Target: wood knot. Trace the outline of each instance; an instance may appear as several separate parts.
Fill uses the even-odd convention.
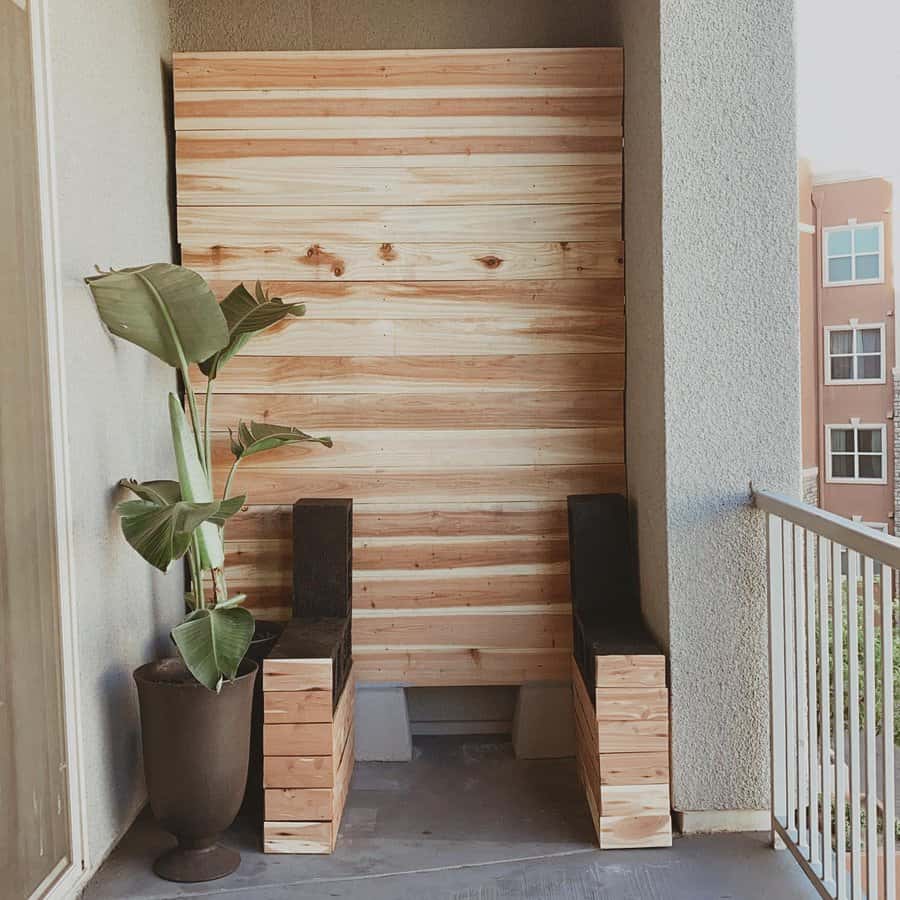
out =
[[[339,265],[335,265],[332,270],[334,277],[341,277],[344,273],[344,269]]]
[[[388,261],[395,260],[397,255],[391,243],[382,243],[379,249],[379,255],[383,260]]]
[[[319,244],[314,244],[309,247],[306,252],[306,256],[310,258],[317,256],[321,253],[321,248]]]
[[[497,269],[502,265],[503,259],[493,255],[487,255],[476,260],[484,265],[487,269]]]
[[[569,242],[567,241],[563,241],[565,242],[560,242],[560,247],[563,251],[567,251],[569,248]]]

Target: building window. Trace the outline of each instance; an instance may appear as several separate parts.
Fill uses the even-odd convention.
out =
[[[860,425],[852,424],[848,426],[830,425],[826,426],[826,441],[828,449],[827,462],[827,481],[833,483],[867,482],[885,484],[886,480],[886,442],[885,425]]]
[[[884,383],[884,323],[869,325],[856,325],[825,328],[826,369],[825,374],[826,384],[835,384],[847,382]]]
[[[883,224],[879,222],[827,228],[823,229],[824,243],[824,286],[834,286],[883,282]]]

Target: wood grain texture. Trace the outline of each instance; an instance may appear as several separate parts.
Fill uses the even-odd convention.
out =
[[[315,854],[330,853],[333,848],[333,836],[331,821],[317,822],[268,822],[264,822],[263,838],[264,853],[301,853]]]
[[[314,168],[354,168],[363,163],[370,168],[394,168],[400,161],[417,168],[429,165],[482,169],[500,166],[567,165],[586,165],[621,166],[622,137],[618,135],[596,136],[558,134],[538,135],[457,136],[361,138],[314,139],[301,133],[281,130],[263,131],[218,130],[214,131],[181,131],[176,136],[176,159],[179,165],[188,160],[264,159],[290,157]]]
[[[339,279],[347,281],[408,281],[508,279],[607,278],[622,279],[624,256],[621,242],[486,242],[480,243],[348,243],[285,245],[182,247],[182,263],[209,279],[274,279],[308,281]]]
[[[354,540],[358,542],[370,538],[394,538],[401,537],[424,538],[493,537],[537,537],[567,539],[566,508],[564,502],[545,502],[479,503],[462,501],[437,504],[396,504],[354,503]],[[291,533],[291,506],[246,506],[228,522],[228,542],[253,541],[290,541]]]
[[[354,651],[354,663],[360,681],[400,683],[419,686],[474,685],[514,685],[533,680],[566,681],[571,651],[566,649],[528,649],[505,650],[471,648],[466,650],[438,648],[425,652],[409,650],[364,648]]]
[[[361,394],[384,393],[413,394],[439,392],[446,394],[518,390],[539,392],[624,389],[624,345],[614,352],[586,354],[468,355],[447,356],[449,347],[444,344],[441,353],[430,356],[314,356],[239,356],[232,359],[216,379],[216,390],[220,393],[302,394],[343,393]],[[194,384],[199,390],[204,384],[194,367]],[[361,398],[360,405],[368,404],[370,398]]]
[[[293,425],[334,439],[334,449],[302,444],[245,460],[232,487],[250,499],[225,532],[230,587],[248,595],[247,607],[257,615],[286,618],[291,599],[291,504],[299,497],[354,498],[354,651],[359,678],[415,684],[505,684],[569,678],[570,619],[565,498],[568,494],[623,490],[625,337],[622,225],[622,52],[592,48],[577,50],[431,51],[179,54],[174,59],[178,228],[184,263],[201,272],[221,299],[240,281],[262,280],[273,295],[306,305],[306,317],[285,321],[243,347],[218,376],[212,410],[215,481],[220,490],[230,461],[226,432],[242,419]],[[289,666],[265,671],[269,736],[305,760],[298,728],[323,715],[325,700],[289,698],[288,693],[321,677]],[[321,835],[284,795],[272,800],[295,818],[267,836],[267,847],[333,845],[337,829]],[[271,790],[318,790],[321,773],[299,761],[294,769],[270,763]],[[332,816],[338,821],[344,784],[338,746],[332,743]],[[595,819],[601,816],[596,716],[591,760]],[[654,708],[622,703],[611,712],[653,722]]]
[[[300,422],[306,430],[335,434],[337,429],[466,429],[565,429],[607,427],[621,430],[625,394],[621,391],[565,391],[540,393],[532,391],[498,392],[473,395],[434,392],[430,394],[372,394],[364,396],[348,394],[228,394],[215,398],[209,419],[211,428],[218,431],[234,428],[241,419],[273,423]],[[206,407],[202,395],[197,402],[202,417]]]
[[[330,690],[307,691],[269,691],[264,692],[263,698],[264,708],[264,722],[269,723],[319,723],[332,721],[332,694]]]
[[[415,500],[441,502],[465,497],[477,501],[514,501],[557,500],[571,493],[623,492],[625,484],[624,464],[579,466],[502,466],[438,472],[393,470],[383,471],[378,468],[297,470],[293,469],[239,470],[233,484],[233,495],[247,494],[257,503],[268,505],[293,503],[298,497],[320,498],[349,497],[365,502],[374,500],[403,503]],[[215,489],[219,492],[224,488],[225,471],[214,472]]]
[[[233,158],[214,160],[184,160],[179,167],[176,181],[179,206],[338,206],[381,205],[424,206],[509,204],[615,203],[622,190],[622,171],[618,166],[596,165],[544,166],[493,166],[489,170],[468,166],[422,166],[368,167],[363,163],[356,167],[312,168],[296,157]]]
[[[599,697],[602,688],[655,687],[665,686],[665,657],[661,654],[648,654],[644,655],[609,655],[596,657],[596,685]]]
[[[267,822],[289,821],[332,821],[333,790],[326,788],[314,788],[282,789],[265,789],[265,818]]]
[[[592,317],[600,310],[623,311],[624,282],[620,279],[558,279],[409,282],[301,281],[263,280],[263,286],[273,296],[306,304],[305,321],[324,319],[412,319],[452,317],[494,319],[501,316]],[[240,281],[211,279],[210,285],[219,298],[224,298]]]
[[[383,460],[383,470],[457,470],[480,467],[485,459],[500,458],[509,466],[572,465],[599,463],[624,463],[624,437],[621,427],[613,425],[604,428],[516,429],[476,429],[461,437],[456,430],[430,429],[424,430],[399,428],[354,430],[330,429],[329,434],[335,443],[331,449],[314,442],[299,443],[250,456],[240,464],[243,471],[298,468],[305,470],[364,467],[377,458]],[[225,468],[233,461],[228,433],[213,435],[212,447],[214,467]]]
[[[179,241],[188,246],[256,246],[267,243],[276,234],[283,243],[305,245],[373,241],[404,243],[413,242],[464,242],[492,240],[501,232],[507,242],[582,241],[617,241],[621,239],[621,216],[616,204],[570,203],[566,204],[483,206],[434,206],[424,218],[419,206],[364,206],[328,207],[255,206],[249,207],[210,206],[181,206],[178,210]]]
[[[268,89],[242,91],[238,98],[231,91],[177,91],[175,97],[175,126],[178,131],[238,129],[257,130],[280,129],[303,130],[307,122],[322,119],[356,122],[381,117],[404,120],[419,119],[430,122],[442,134],[450,133],[444,120],[451,120],[460,127],[474,120],[500,134],[529,129],[530,121],[538,134],[544,129],[543,120],[584,122],[593,120],[614,134],[621,125],[622,103],[618,96],[592,92],[548,91],[539,93],[439,91],[358,90],[339,91]],[[396,135],[397,122],[387,122],[386,136]],[[355,124],[350,133],[366,133],[365,129]],[[559,126],[549,133],[558,133]]]
[[[574,49],[482,50],[445,50],[218,52],[192,53],[178,52],[173,55],[173,77],[176,90],[243,90],[289,88],[375,88],[387,86],[420,88],[424,86],[499,86],[597,88],[619,95],[623,87],[623,62],[621,48],[581,48]]]
[[[450,347],[456,347],[462,355],[520,355],[623,353],[624,349],[624,315],[610,311],[599,311],[592,319],[559,317],[503,318],[487,322],[482,319],[325,320],[311,321],[296,318],[282,321],[257,337],[245,347],[246,356],[333,356],[342,353],[358,356],[443,356]]]
[[[329,788],[333,786],[334,768],[333,759],[329,756],[265,756],[263,761],[264,769],[264,788]]]

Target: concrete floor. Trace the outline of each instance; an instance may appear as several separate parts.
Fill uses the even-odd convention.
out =
[[[242,852],[242,866],[230,877],[203,885],[172,885],[153,876],[150,866],[153,858],[173,842],[146,814],[141,817],[85,891],[85,900],[166,900],[170,898],[211,897],[226,900],[272,900],[336,898],[351,900],[647,900],[815,900],[818,896],[787,852],[768,849],[765,834],[747,834],[677,838],[672,849],[600,852],[594,848],[591,824],[572,760],[516,761],[508,740],[479,737],[458,738],[417,737],[412,763],[358,763],[336,851],[332,856],[264,856],[253,828],[239,822],[225,838]]]

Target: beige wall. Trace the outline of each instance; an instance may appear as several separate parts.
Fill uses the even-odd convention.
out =
[[[294,50],[515,47],[558,47],[609,44],[609,2],[603,0],[378,0],[189,0],[171,0],[173,50],[191,51],[240,50]]]
[[[168,86],[162,65],[169,55],[168,6],[166,0],[48,0],[48,10],[59,217],[59,245],[64,311],[65,371],[71,474],[76,608],[88,869],[98,864],[145,801],[133,669],[153,657],[172,653],[166,633],[182,613],[183,576],[179,565],[166,578],[153,571],[123,540],[114,509],[117,479],[128,475],[144,479],[174,477],[165,395],[175,385],[171,370],[133,346],[114,340],[102,327],[83,278],[95,265],[118,266],[171,259],[167,125]]]
[[[883,323],[885,327],[885,383],[880,385],[823,385],[823,431],[826,424],[847,424],[852,416],[867,424],[882,424],[886,426],[888,484],[883,485],[867,484],[829,484],[824,481],[825,460],[822,461],[823,480],[821,494],[821,506],[846,517],[861,516],[863,521],[887,523],[893,533],[893,393],[891,374],[895,358],[894,299],[891,249],[893,241],[891,223],[892,188],[890,182],[879,178],[813,185],[813,193],[818,211],[819,241],[824,228],[847,224],[852,217],[862,223],[880,221],[884,223],[884,284],[824,288],[821,262],[816,263],[814,275],[820,285],[821,299],[821,326],[847,325],[852,317],[858,319],[860,324]],[[819,378],[824,382],[824,360]],[[825,340],[821,330],[819,340]]]

